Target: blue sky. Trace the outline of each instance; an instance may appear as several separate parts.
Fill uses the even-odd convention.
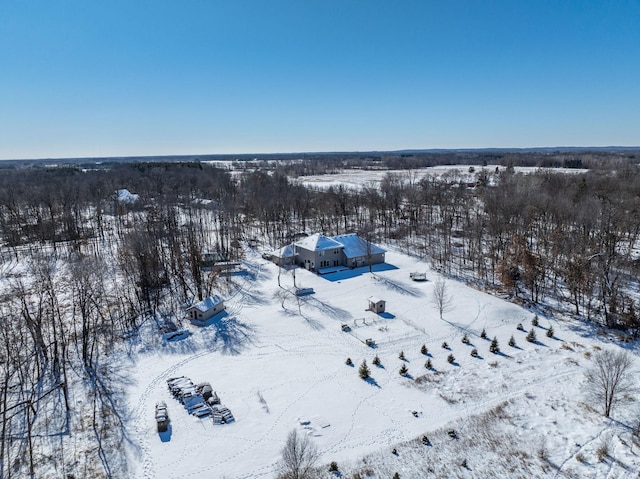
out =
[[[640,145],[640,0],[595,1],[543,0],[476,1],[382,0],[107,0],[0,0],[0,159],[24,158],[264,152],[338,151],[440,148]]]

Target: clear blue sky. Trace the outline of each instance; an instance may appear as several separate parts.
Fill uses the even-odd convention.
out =
[[[0,159],[87,156],[374,150],[433,148],[640,145],[640,0],[507,0],[501,1],[409,0],[0,0]]]

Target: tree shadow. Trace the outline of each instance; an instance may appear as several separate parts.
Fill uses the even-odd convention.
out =
[[[363,380],[371,386],[374,386],[378,388],[382,388],[381,387],[374,378],[370,377],[367,378]]]
[[[307,305],[314,307],[319,310],[323,313],[335,319],[339,319],[345,322],[353,317],[349,311],[329,305],[329,304],[319,300],[315,297],[311,297],[307,296],[300,299]]]
[[[221,314],[216,316],[207,322],[207,328],[213,329],[213,335],[211,338],[213,345],[221,347],[223,354],[238,355],[246,347],[254,342],[252,337],[255,332],[254,328],[240,321],[234,317],[230,317],[226,314]]]
[[[375,279],[390,290],[398,293],[415,297],[419,297],[424,295],[423,290],[419,288],[409,287],[396,282],[384,277],[375,275]],[[398,269],[395,266],[394,269]]]

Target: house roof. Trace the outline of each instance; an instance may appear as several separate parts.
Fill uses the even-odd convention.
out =
[[[368,298],[369,302],[377,304],[378,303],[383,302],[385,301],[381,299],[374,296],[372,296]]]
[[[204,300],[189,307],[187,310],[196,309],[204,313],[214,308],[218,305],[223,302],[223,298],[218,295],[214,295],[204,299]]]
[[[333,237],[333,239],[344,247],[344,253],[347,258],[351,258],[367,256],[367,254],[381,254],[387,251],[363,239],[356,234],[352,233]],[[368,252],[367,242],[370,246]]]
[[[311,251],[320,251],[324,250],[333,249],[343,248],[343,245],[333,239],[318,233],[316,233],[301,240],[294,243],[295,246]]]
[[[294,250],[293,245],[290,244],[272,252],[272,256],[283,259],[284,258],[292,258],[296,256],[296,254]]]

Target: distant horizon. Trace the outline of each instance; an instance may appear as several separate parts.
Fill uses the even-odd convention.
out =
[[[80,160],[124,159],[147,158],[181,158],[234,156],[287,155],[321,155],[344,154],[392,154],[466,152],[511,152],[566,151],[591,151],[640,150],[640,146],[609,145],[605,146],[549,146],[527,147],[475,147],[455,148],[407,148],[390,150],[364,149],[360,150],[310,151],[273,151],[251,152],[207,153],[146,154],[96,156],[43,157],[23,158],[1,158],[0,161],[37,161]]]

